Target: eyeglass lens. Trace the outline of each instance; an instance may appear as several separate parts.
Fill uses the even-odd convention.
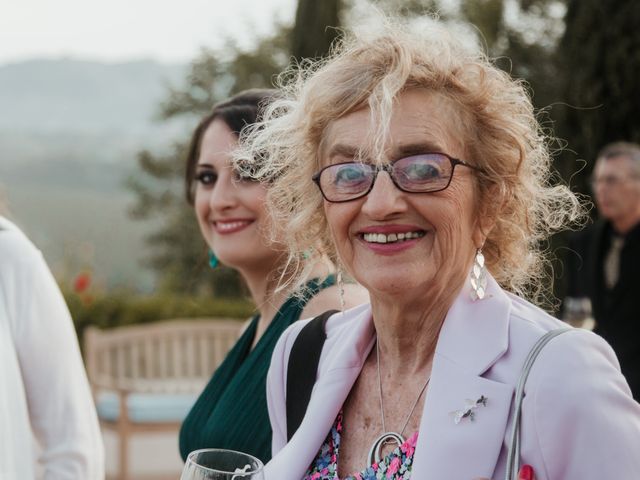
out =
[[[372,186],[379,171],[384,170],[389,173],[395,185],[403,191],[415,193],[439,191],[447,187],[452,175],[454,164],[450,158],[443,154],[423,154],[402,158],[392,163],[378,167],[367,163],[352,162],[332,165],[322,170],[319,176],[319,185],[326,198],[331,201],[344,201],[366,194]]]

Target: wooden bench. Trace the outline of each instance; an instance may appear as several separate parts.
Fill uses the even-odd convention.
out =
[[[88,376],[93,391],[101,427],[115,431],[119,438],[119,480],[129,480],[128,444],[131,434],[161,431],[178,431],[182,421],[214,371],[239,337],[243,322],[226,319],[191,319],[187,320],[175,320],[103,330],[91,327],[86,330],[84,338],[84,350]]]

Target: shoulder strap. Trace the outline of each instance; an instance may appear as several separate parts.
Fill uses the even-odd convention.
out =
[[[569,328],[562,328],[546,332],[534,345],[530,351],[525,361],[517,384],[514,401],[512,409],[513,427],[511,434],[510,442],[507,459],[506,480],[516,480],[520,466],[520,427],[521,409],[524,396],[524,389],[530,371],[539,353],[548,342],[557,336],[573,329]]]
[[[293,344],[289,357],[288,363],[286,393],[287,436],[289,440],[297,430],[305,414],[317,375],[317,368],[324,343],[326,339],[325,326],[326,322],[331,315],[338,312],[337,310],[329,310],[311,320],[308,324],[302,328]]]

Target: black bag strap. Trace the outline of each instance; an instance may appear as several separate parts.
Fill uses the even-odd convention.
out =
[[[302,328],[293,344],[289,357],[288,364],[286,392],[287,437],[289,441],[297,430],[304,417],[317,376],[317,370],[323,346],[326,339],[325,325],[329,317],[339,310],[329,310],[313,319]]]

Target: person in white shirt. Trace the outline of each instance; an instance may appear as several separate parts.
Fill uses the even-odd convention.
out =
[[[45,480],[95,480],[104,478],[104,450],[97,417],[70,314],[58,287],[40,252],[14,224],[0,215],[0,480],[26,480],[36,478],[36,472],[41,471]],[[35,447],[34,436],[40,447]]]

